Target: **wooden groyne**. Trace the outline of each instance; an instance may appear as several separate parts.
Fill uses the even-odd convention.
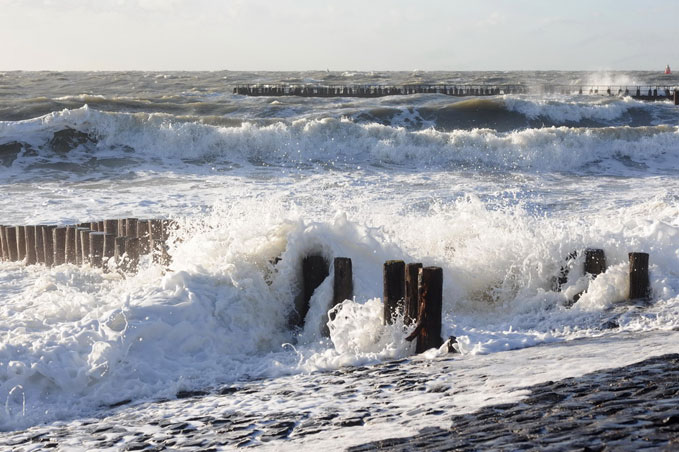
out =
[[[176,226],[172,220],[159,219],[143,220],[135,218],[125,218],[112,220],[94,221],[70,225],[58,225],[0,226],[0,258],[4,261],[20,261],[27,265],[41,264],[50,267],[65,264],[83,265],[126,272],[135,272],[141,256],[152,255],[154,261],[169,264],[170,257],[167,252],[167,240],[170,233]]]
[[[653,101],[673,100],[675,105],[679,105],[678,91],[679,87],[669,86],[637,85],[633,86],[615,85],[546,85],[536,86],[514,85],[486,85],[482,84],[472,85],[434,84],[402,85],[398,86],[388,85],[301,85],[269,84],[245,84],[236,86],[232,89],[234,94],[249,96],[289,96],[312,97],[354,97],[365,98],[401,95],[426,94],[441,94],[450,96],[467,97],[493,96],[536,93],[541,94],[588,95],[630,97],[640,100]]]
[[[167,266],[171,259],[166,245],[171,231],[176,230],[177,224],[173,220],[161,219],[142,220],[135,217],[67,225],[42,225],[0,226],[0,260],[5,261],[22,262],[26,265],[42,265],[50,267],[66,264],[83,265],[124,273],[137,272],[140,256],[149,255],[154,261]],[[443,272],[441,267],[425,266],[421,263],[406,263],[401,260],[389,260],[383,264],[383,324],[388,326],[402,320],[404,327],[415,327],[406,341],[416,340],[416,352],[421,353],[429,349],[441,347],[445,342],[442,336]],[[330,263],[324,256],[313,254],[302,259],[302,293],[296,306],[296,315],[292,320],[292,326],[303,328],[314,292],[330,275]],[[649,254],[640,252],[629,252],[629,281],[627,291],[627,300],[647,303],[652,294],[649,275]],[[332,262],[334,278],[332,282],[332,298],[328,307],[328,316],[332,320],[336,314],[335,307],[345,300],[353,298],[354,291],[352,261],[346,257],[335,257]],[[604,250],[589,248],[584,250],[582,273],[592,280],[606,272],[607,264]],[[571,252],[554,282],[554,291],[560,291],[579,252]],[[447,339],[449,353],[454,351],[455,337],[451,336]],[[564,304],[570,308],[583,293],[577,294]],[[323,335],[329,336],[329,330],[322,326]],[[280,260],[274,259],[273,266]]]
[[[445,340],[442,336],[443,272],[441,267],[425,266],[421,263],[406,263],[401,260],[389,260],[383,264],[383,325],[391,325],[402,320],[404,327],[415,328],[405,341],[416,341],[415,353],[421,353],[432,348],[439,348],[446,342],[448,352],[455,352],[456,337],[452,336]],[[328,261],[321,255],[311,255],[304,258],[302,263],[303,291],[303,305],[297,307],[299,316],[295,320],[296,327],[303,327],[306,314],[309,310],[309,302],[314,292],[330,274]],[[629,280],[627,301],[647,303],[651,296],[649,272],[649,254],[632,251],[629,255]],[[330,307],[330,318],[333,319],[336,312],[333,308],[345,300],[353,298],[352,266],[350,258],[338,257],[333,260],[334,273],[333,295]],[[592,280],[607,270],[604,249],[587,248],[584,252],[585,257],[581,272]],[[561,286],[567,282],[569,267],[563,266],[558,279],[558,285],[553,289],[561,292]],[[585,292],[576,295],[564,304],[569,309]],[[577,257],[578,253],[573,251],[566,260],[570,262]],[[327,328],[323,328],[324,335],[329,336]]]

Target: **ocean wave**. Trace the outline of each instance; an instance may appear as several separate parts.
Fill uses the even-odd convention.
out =
[[[605,122],[610,122],[620,118],[634,109],[644,109],[645,103],[628,98],[618,99],[602,98],[599,102],[585,101],[566,101],[562,99],[528,99],[516,97],[505,97],[504,104],[508,110],[518,112],[530,119],[542,118],[557,123],[578,123],[584,120],[591,120]]]
[[[6,294],[0,328],[10,333],[0,347],[0,394],[24,393],[25,407],[16,407],[17,399],[8,397],[6,410],[0,412],[0,429],[19,428],[73,415],[89,415],[99,408],[126,400],[172,398],[180,390],[203,389],[242,379],[331,369],[411,355],[412,345],[403,340],[411,330],[399,324],[382,325],[382,262],[395,258],[442,266],[444,273],[443,336],[455,335],[462,354],[485,354],[605,333],[603,324],[626,294],[628,249],[654,249],[650,278],[657,305],[643,312],[631,311],[615,318],[620,331],[646,331],[679,327],[676,239],[679,234],[677,205],[657,199],[639,204],[616,216],[609,212],[592,213],[588,223],[530,215],[521,205],[496,209],[469,195],[447,205],[433,204],[427,212],[413,212],[391,218],[389,227],[370,227],[340,212],[331,220],[304,219],[306,213],[291,211],[275,200],[246,201],[217,205],[206,215],[178,220],[181,228],[171,239],[172,264],[166,273],[162,267],[145,259],[138,274],[124,279],[92,268],[64,265],[48,270],[5,263],[0,266],[0,277],[13,279],[23,290]],[[303,330],[296,330],[288,323],[302,290],[301,261],[309,254],[318,254],[331,261],[336,256],[353,258],[354,298],[344,301],[329,324],[330,339],[321,336],[332,294],[331,277],[314,292]],[[594,280],[574,268],[560,293],[551,285],[569,253],[594,244],[606,250],[608,270]],[[572,309],[564,307],[568,296],[586,291]]]
[[[55,136],[68,128],[89,139],[73,141],[74,147],[93,156],[104,153],[109,157],[111,150],[124,149],[127,157],[131,151],[136,159],[146,160],[225,161],[246,164],[304,165],[313,164],[349,165],[364,164],[390,164],[408,167],[433,167],[444,168],[452,166],[499,170],[544,171],[574,171],[584,169],[616,173],[632,171],[635,165],[648,170],[679,171],[679,161],[676,151],[679,141],[679,128],[675,126],[661,126],[592,128],[550,127],[503,132],[487,129],[440,131],[433,128],[417,130],[371,122],[356,122],[347,118],[300,119],[289,121],[270,121],[267,125],[248,121],[230,128],[180,120],[168,114],[120,113],[105,113],[86,107],[56,112],[33,120],[0,122],[0,146],[16,146],[16,142],[35,152],[21,154],[14,164],[24,168],[38,158],[59,153],[61,159],[68,159],[70,155],[63,147],[55,149]],[[399,122],[415,117],[401,115]]]

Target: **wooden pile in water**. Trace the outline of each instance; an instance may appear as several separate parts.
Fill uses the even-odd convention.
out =
[[[121,219],[97,221],[62,226],[54,225],[0,226],[0,256],[3,261],[21,261],[28,265],[40,264],[50,267],[63,264],[86,265],[107,269],[115,268],[127,272],[136,271],[140,256],[151,254],[156,262],[167,264],[170,260],[166,244],[170,231],[177,226],[172,220],[127,218]]]

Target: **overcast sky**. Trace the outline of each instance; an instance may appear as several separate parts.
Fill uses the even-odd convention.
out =
[[[352,70],[614,70],[636,69],[661,70],[667,63],[679,69],[679,0],[470,0],[88,0],[0,0],[0,70],[305,70],[309,69]]]

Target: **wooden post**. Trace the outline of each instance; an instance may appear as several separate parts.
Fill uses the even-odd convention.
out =
[[[591,249],[589,248],[585,250],[585,255],[584,272],[591,275],[595,277],[600,274],[606,272],[606,262],[604,250],[600,249]]]
[[[150,251],[149,223],[149,220],[138,220],[137,227],[137,235],[140,239],[140,253],[143,255],[148,254]]]
[[[411,325],[417,321],[418,311],[418,280],[419,270],[424,266],[420,263],[410,263],[406,265],[405,276],[405,304],[404,321],[405,325]]]
[[[16,226],[15,229],[17,253],[17,260],[22,261],[26,258],[26,254],[25,231],[25,226]]]
[[[117,236],[118,232],[118,224],[119,220],[106,220],[105,219],[104,224],[103,232]]]
[[[332,308],[346,300],[353,298],[353,285],[352,262],[350,258],[340,257],[336,257],[333,262],[334,269],[333,292],[333,296],[330,308]],[[329,330],[325,321],[322,327],[322,335],[329,338]],[[329,312],[329,318],[334,321],[335,315],[334,311]]]
[[[403,312],[403,306],[405,295],[405,265],[404,261],[398,260],[385,261],[383,268],[383,298],[384,310],[383,325],[392,324],[397,314]]]
[[[9,259],[7,257],[7,252],[5,234],[5,230],[4,232],[5,227],[4,225],[0,225],[0,260],[4,261]]]
[[[674,92],[674,104],[675,106],[679,106],[679,90],[677,89],[675,89]]]
[[[6,230],[7,226],[2,225],[4,226],[0,226],[0,242],[1,246],[2,258],[5,261],[9,261],[9,251],[6,234]]]
[[[105,233],[104,237],[103,256],[103,260],[108,263],[110,259],[115,256],[115,243],[116,235],[109,233]]]
[[[99,230],[99,225],[97,221],[93,221],[88,224],[84,224],[83,227],[88,229],[92,232],[100,231]]]
[[[53,236],[53,265],[56,266],[66,263],[66,255],[65,251],[66,235],[67,227],[57,227],[52,230]]]
[[[83,265],[90,263],[90,232],[95,232],[90,229],[84,228],[79,228],[78,233],[80,237],[79,241],[81,246],[80,251],[81,254],[80,259]]]
[[[42,232],[44,225],[39,225],[35,227],[34,236],[36,237],[34,238],[35,246],[36,262],[41,264],[45,264],[45,259],[43,239],[43,234]]]
[[[77,227],[75,235],[75,245],[76,247],[75,252],[76,264],[85,264],[88,262],[89,252],[89,233],[93,231],[88,227]]]
[[[139,221],[135,218],[127,218],[125,222],[126,226],[125,235],[130,238],[139,236],[138,235],[138,230],[137,226]]]
[[[120,236],[115,239],[114,251],[114,255],[116,263],[119,267],[123,267],[123,260],[125,256],[125,245],[127,237],[123,236]]]
[[[50,225],[46,225],[41,228],[43,246],[43,250],[45,262],[46,266],[50,267],[54,265],[54,259],[53,232],[56,226]]]
[[[91,265],[98,268],[102,267],[102,261],[104,246],[104,240],[105,232],[89,232],[89,256]]]
[[[131,272],[135,272],[137,269],[140,253],[140,239],[137,237],[127,237],[125,241],[125,247],[126,261],[124,267],[125,270]]]
[[[302,267],[303,277],[303,297],[302,304],[297,306],[297,314],[296,325],[300,327],[304,325],[304,321],[309,309],[309,303],[314,291],[325,279],[329,274],[329,269],[328,264],[324,257],[319,255],[312,255],[304,258]]]
[[[69,225],[66,230],[65,247],[65,255],[66,263],[76,264],[76,253],[75,255],[76,247],[76,235],[77,227],[74,225]]]
[[[342,257],[336,257],[333,262],[334,268],[333,298],[331,308],[345,300],[353,298],[353,283],[352,262],[350,258]]]
[[[36,253],[36,249],[35,236],[36,226],[30,225],[24,228],[25,235],[26,261],[26,265],[35,265],[37,262]]]
[[[650,284],[648,271],[649,255],[648,253],[631,252],[629,255],[629,300],[640,299],[647,299],[650,295]]]
[[[10,261],[18,261],[17,241],[16,232],[16,228],[8,225],[5,229],[5,237],[7,246],[8,256]]]
[[[439,348],[443,343],[441,336],[442,302],[442,295],[443,275],[441,267],[425,267],[419,270],[418,284],[419,306],[417,327],[413,334],[407,339],[411,340],[417,336],[416,353],[421,353],[431,348]]]
[[[119,218],[118,223],[117,237],[122,237],[126,236],[126,220],[124,219],[120,219]]]
[[[149,221],[149,229],[150,245],[150,249],[153,254],[153,262],[161,262],[162,258],[162,254],[164,250],[165,246],[163,239],[163,225],[161,220],[154,219]]]
[[[152,240],[161,240],[163,237],[163,225],[162,220],[154,219],[149,220],[149,233]]]

